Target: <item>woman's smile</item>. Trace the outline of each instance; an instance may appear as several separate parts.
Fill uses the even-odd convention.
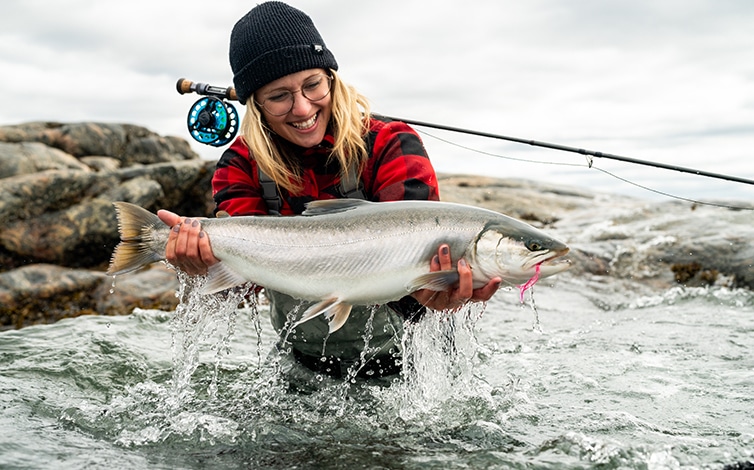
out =
[[[313,101],[305,96],[306,87],[317,82],[318,77],[326,75],[326,71],[322,69],[310,69],[284,76],[260,88],[254,95],[257,102],[266,103],[268,99],[272,101],[288,94],[292,102],[289,111],[282,115],[274,115],[264,105],[260,105],[262,114],[270,129],[279,136],[292,143],[301,147],[310,148],[319,145],[324,138],[330,118],[332,109],[332,97],[328,90],[326,95],[320,99]]]
[[[315,113],[311,118],[305,121],[291,122],[289,124],[294,127],[298,129],[303,131],[310,130],[315,124],[317,120],[319,113]]]

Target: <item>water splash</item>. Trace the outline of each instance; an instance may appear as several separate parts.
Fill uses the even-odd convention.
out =
[[[534,322],[532,325],[532,331],[542,334],[544,333],[541,323],[538,309],[535,301],[534,294],[534,290],[533,285],[528,288],[529,305],[534,314]],[[522,298],[522,304],[524,299]]]
[[[210,351],[214,352],[212,376],[207,391],[209,397],[214,398],[217,393],[217,375],[221,359],[230,353],[229,343],[233,335],[239,306],[248,306],[252,317],[258,317],[256,295],[252,286],[247,285],[210,295],[201,295],[201,290],[206,282],[206,278],[197,276],[189,276],[179,271],[180,286],[176,294],[179,299],[179,304],[175,312],[171,323],[173,362],[173,404],[177,407],[193,397],[194,392],[190,381],[200,363],[200,355],[203,346],[208,345]]]
[[[392,405],[396,414],[403,420],[422,419],[431,419],[440,415],[436,412],[446,404],[472,397],[485,396],[479,392],[488,387],[482,378],[475,375],[475,365],[478,359],[477,352],[479,346],[474,328],[484,312],[485,303],[470,303],[456,313],[433,312],[417,323],[406,323],[402,342],[403,362],[402,380],[394,384],[386,394],[390,399],[385,403]]]
[[[348,369],[344,383],[345,387],[350,387],[350,384],[355,383],[357,375],[361,369],[375,354],[379,352],[381,348],[370,348],[370,343],[373,338],[373,322],[377,309],[376,305],[369,308],[369,316],[365,325],[365,330],[363,336],[364,346],[360,354],[359,361]]]

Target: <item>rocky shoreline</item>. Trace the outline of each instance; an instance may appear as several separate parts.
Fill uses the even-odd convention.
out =
[[[136,125],[95,123],[30,123],[0,128],[0,329],[19,328],[85,314],[128,314],[136,307],[172,310],[177,305],[175,273],[160,265],[115,280],[104,273],[118,238],[113,201],[130,201],[153,211],[163,208],[195,216],[212,216],[210,181],[215,163],[201,159],[182,138],[161,136]],[[457,175],[440,175],[442,200],[486,207],[526,221],[571,244],[574,266],[567,275],[610,276],[664,288],[679,282],[685,285],[721,284],[754,289],[754,251],[748,244],[754,234],[751,212],[703,208],[676,202],[653,203],[620,196],[591,193],[577,188],[526,181]]]

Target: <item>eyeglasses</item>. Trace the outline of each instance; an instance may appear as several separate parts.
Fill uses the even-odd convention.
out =
[[[299,90],[293,91],[283,89],[274,91],[264,97],[263,101],[257,101],[268,113],[274,116],[281,116],[287,114],[293,109],[294,103],[294,94],[300,91],[303,97],[313,102],[319,101],[325,98],[331,92],[332,77],[324,74],[317,74],[307,79]]]

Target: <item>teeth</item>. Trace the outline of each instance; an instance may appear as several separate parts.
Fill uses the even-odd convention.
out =
[[[303,122],[289,123],[293,126],[299,129],[307,129],[311,127],[315,124],[318,114],[313,115],[309,120]]]

